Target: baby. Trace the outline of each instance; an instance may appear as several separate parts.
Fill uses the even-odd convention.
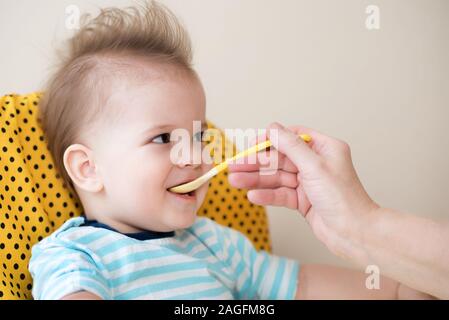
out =
[[[69,55],[49,83],[41,108],[41,118],[54,159],[65,181],[76,190],[84,209],[84,216],[71,219],[50,236],[34,246],[29,267],[34,280],[33,295],[35,299],[280,299],[307,298],[395,298],[400,294],[415,297],[414,292],[382,277],[381,290],[368,290],[365,286],[366,274],[327,266],[303,266],[300,271],[298,262],[255,250],[249,240],[237,231],[221,226],[206,218],[197,218],[196,213],[205,198],[207,183],[189,195],[178,195],[169,191],[171,187],[193,180],[208,170],[209,166],[186,158],[173,161],[170,155],[173,144],[170,133],[180,128],[188,131],[193,140],[200,141],[206,125],[205,110],[205,96],[201,82],[191,65],[190,39],[171,12],[160,5],[152,3],[139,9],[106,9],[97,17],[86,22],[69,43]],[[193,121],[202,121],[202,130],[193,132]]]

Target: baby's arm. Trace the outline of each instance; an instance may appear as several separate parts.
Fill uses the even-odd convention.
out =
[[[365,284],[369,274],[353,270],[331,266],[319,265],[303,265],[300,269],[297,288],[296,299],[432,299],[433,297],[407,287],[395,281],[385,277],[380,276],[379,289],[368,289]]]
[[[87,291],[81,291],[76,293],[70,294],[60,299],[62,300],[102,300],[100,297],[94,294]]]

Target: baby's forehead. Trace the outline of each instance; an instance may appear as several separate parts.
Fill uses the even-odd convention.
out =
[[[160,64],[142,59],[134,59],[130,57],[115,59],[108,57],[101,63],[104,68],[108,67],[106,81],[100,82],[103,87],[102,91],[104,95],[102,108],[100,116],[112,124],[133,125],[138,126],[141,122],[155,124],[179,124],[191,117],[198,119],[205,117],[205,99],[201,83],[195,73],[189,73],[176,65]]]
[[[144,81],[151,81],[177,79],[183,78],[191,80],[199,80],[196,74],[192,69],[188,69],[175,61],[162,57],[153,57],[132,53],[126,54],[108,53],[110,54],[99,55],[97,58],[97,64],[96,71],[103,75],[106,75],[115,80],[127,81],[133,83],[138,83]]]
[[[170,61],[166,59],[154,57],[149,57],[132,54],[128,55],[124,54],[106,54],[96,57],[96,61],[95,66],[92,71],[94,78],[99,85],[111,89],[110,94],[114,93],[115,90],[119,90],[126,87],[131,95],[133,90],[146,85],[156,84],[161,82],[170,83],[170,82],[183,83],[186,85],[202,85],[195,71],[191,69],[187,70],[184,66],[178,64],[174,61]]]

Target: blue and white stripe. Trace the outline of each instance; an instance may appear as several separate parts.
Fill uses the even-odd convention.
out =
[[[29,268],[34,281],[33,292],[34,299],[59,299],[69,294],[81,291],[91,292],[104,299],[290,299],[295,297],[299,266],[296,261],[271,255],[263,251],[257,252],[247,238],[237,231],[222,226],[206,218],[197,218],[196,222],[188,229],[177,231],[173,237],[145,240],[137,240],[111,230],[88,226],[79,227],[84,223],[84,218],[78,217],[69,220],[53,234],[33,247]]]

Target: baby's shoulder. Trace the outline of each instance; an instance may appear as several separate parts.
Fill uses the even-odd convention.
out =
[[[85,222],[82,217],[76,217],[68,220],[64,223],[47,237],[42,240],[34,245],[34,247],[42,247],[55,242],[69,238],[71,237],[69,236],[83,229],[78,227]]]
[[[85,226],[81,226],[85,223],[84,217],[76,217],[68,220],[56,230],[52,234],[33,246],[33,252],[34,252],[56,247],[65,248],[71,248],[75,250],[89,251],[90,247],[101,242],[107,242],[112,240],[110,236],[114,234],[108,230],[104,229]]]

